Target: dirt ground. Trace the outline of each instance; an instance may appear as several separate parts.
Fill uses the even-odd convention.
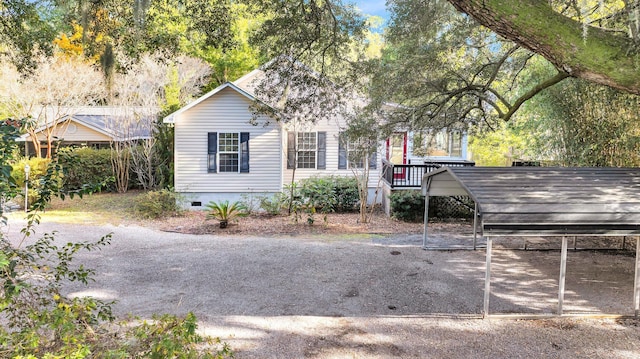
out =
[[[291,223],[289,218],[245,218],[224,232],[216,228],[217,222],[204,222],[198,213],[185,218],[140,225],[101,226],[43,223],[38,232],[58,231],[57,238],[64,241],[90,240],[113,232],[112,244],[100,251],[81,254],[81,262],[96,269],[96,279],[88,287],[68,286],[69,295],[90,295],[118,302],[113,307],[119,316],[131,314],[150,319],[153,313],[197,314],[202,332],[219,337],[235,350],[237,358],[582,358],[637,358],[640,354],[640,321],[625,318],[553,317],[557,307],[559,261],[558,240],[532,239],[524,252],[522,240],[496,240],[492,272],[490,312],[496,315],[482,320],[485,266],[481,240],[478,250],[422,250],[422,226],[378,218],[368,227],[361,226],[352,218],[329,217],[326,225],[318,215],[315,226]],[[634,251],[628,250],[573,250],[569,252],[565,304],[568,314],[633,314]],[[450,243],[469,243],[472,231],[469,223],[439,223],[430,226],[430,240],[439,245]],[[581,241],[575,247],[622,247],[620,240],[605,243]],[[552,316],[541,319],[504,319],[514,313]],[[19,238],[20,221],[12,218],[9,225],[10,238]]]
[[[241,235],[289,236],[294,235],[323,234],[334,234],[338,235],[351,234],[388,234],[401,233],[416,234],[422,232],[423,225],[419,223],[408,223],[395,220],[378,211],[372,214],[368,223],[360,223],[358,213],[341,213],[315,214],[313,225],[309,225],[306,216],[299,217],[282,215],[274,216],[263,214],[253,214],[248,217],[240,218],[230,223],[228,228],[220,229],[218,220],[212,219],[207,221],[205,211],[190,211],[181,216],[154,221],[145,221],[142,225],[165,231],[192,234]],[[135,224],[141,224],[139,220]]]

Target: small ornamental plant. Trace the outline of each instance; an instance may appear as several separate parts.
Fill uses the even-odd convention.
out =
[[[206,206],[208,210],[207,219],[215,219],[219,221],[220,227],[221,229],[227,228],[229,221],[233,220],[240,217],[244,217],[248,215],[248,211],[245,205],[238,201],[231,203],[227,200],[218,202],[213,201],[209,202]]]

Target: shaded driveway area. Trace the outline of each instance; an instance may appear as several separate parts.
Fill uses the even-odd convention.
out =
[[[484,251],[423,251],[420,236],[386,237],[366,236],[283,238],[200,236],[155,231],[140,227],[86,226],[44,223],[37,231],[58,231],[57,238],[64,241],[94,240],[107,233],[113,232],[112,244],[100,251],[81,254],[80,261],[96,270],[95,280],[88,287],[72,286],[66,289],[73,295],[90,295],[119,302],[114,306],[116,314],[124,316],[128,313],[148,319],[153,313],[196,314],[202,330],[229,343],[239,358],[413,358],[436,357],[466,358],[477,357],[588,357],[633,358],[640,353],[640,331],[635,320],[554,319],[521,321],[498,319],[480,320],[484,282]],[[554,313],[556,308],[559,256],[557,252],[495,250],[493,263],[491,313]],[[569,253],[565,308],[568,312],[632,314],[633,255],[583,251]],[[16,238],[20,223],[11,225],[12,238]]]

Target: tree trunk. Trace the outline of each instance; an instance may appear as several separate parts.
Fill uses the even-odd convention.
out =
[[[560,72],[565,72],[571,76],[584,79],[588,81],[612,87],[629,93],[640,94],[640,54],[636,49],[632,39],[622,34],[589,26],[585,38],[582,23],[571,19],[553,10],[547,0],[448,0],[456,9],[471,16],[477,21],[502,36],[544,57],[558,68]]]

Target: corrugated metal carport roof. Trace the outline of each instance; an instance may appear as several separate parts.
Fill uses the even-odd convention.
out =
[[[558,286],[558,314],[562,316],[567,257],[567,236],[595,235],[599,236],[618,235],[636,235],[636,257],[633,295],[635,316],[640,315],[640,168],[553,168],[529,167],[446,167],[424,175],[422,192],[428,196],[424,214],[428,213],[428,197],[433,196],[447,196],[470,195],[476,203],[476,214],[474,218],[474,250],[476,220],[480,214],[483,237],[487,238],[485,284],[483,313],[489,315],[492,236],[562,236],[560,275]],[[428,217],[425,216],[424,246],[426,250]]]
[[[446,167],[425,175],[426,190],[429,196],[470,195],[477,204],[481,220],[482,233],[486,236],[527,235],[563,236],[582,235],[640,235],[640,168],[556,168],[534,167],[466,167],[450,168]]]

